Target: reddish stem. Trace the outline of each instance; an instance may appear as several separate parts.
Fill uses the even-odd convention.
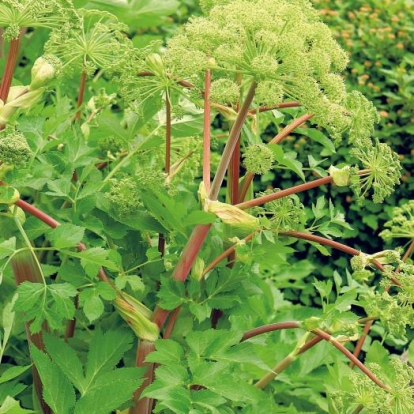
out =
[[[264,204],[268,202],[276,200],[285,197],[289,195],[294,194],[318,187],[322,185],[328,184],[332,182],[332,177],[328,176],[310,182],[299,185],[283,190],[263,196],[259,197],[255,199],[243,202],[235,206],[243,210],[247,209]]]
[[[23,210],[37,218],[49,226],[49,227],[54,228],[59,227],[60,223],[42,211],[38,209],[32,205],[22,200],[18,200],[15,204]]]
[[[181,306],[180,306],[173,310],[168,321],[168,323],[164,332],[163,338],[166,339],[170,338],[171,335],[175,325],[176,321],[181,310]]]
[[[11,260],[11,265],[17,286],[26,281],[33,283],[44,283],[38,265],[30,252],[21,252]],[[43,399],[43,386],[37,369],[34,364],[32,368],[33,378],[33,382],[34,388],[37,398],[41,405],[43,414],[51,414],[52,412],[50,408]],[[43,332],[48,331],[48,326],[46,322],[42,323],[42,328],[39,333],[33,334],[30,330],[31,321],[25,323],[25,327],[28,343],[32,343],[40,350],[44,351],[45,347],[43,341]]]
[[[353,352],[354,356],[357,360],[361,352],[363,346],[374,321],[372,320],[367,322],[364,326],[364,328],[362,334],[358,340],[358,341]],[[352,370],[353,369],[355,365],[354,361],[350,361],[349,366]]]
[[[277,105],[271,106],[262,106],[258,108],[250,110],[249,114],[253,115],[257,113],[258,112],[260,113],[273,110],[276,109],[281,109],[286,108],[297,107],[301,106],[299,102],[295,101],[291,101],[293,102],[285,102]]]
[[[288,125],[273,138],[268,144],[278,144],[285,138],[294,130],[311,118],[313,117],[313,114],[305,114],[300,117],[296,119]],[[247,173],[243,181],[243,185],[238,199],[241,203],[245,199],[248,189],[253,180],[255,175],[251,173]],[[297,104],[294,102],[290,104]],[[298,105],[293,105],[298,107],[299,102]]]
[[[86,86],[87,76],[86,72],[82,72],[79,90],[79,93],[77,103],[77,109],[78,109],[75,116],[75,121],[79,121],[81,117],[81,112],[80,108],[83,102],[84,98],[85,90]]]
[[[286,329],[296,329],[301,327],[300,322],[296,321],[288,321],[286,322],[282,322],[265,325],[255,328],[244,333],[243,338],[242,336],[241,342],[242,342],[251,338],[262,334],[274,331]]]
[[[0,99],[5,103],[6,103],[9,92],[11,85],[14,71],[16,67],[18,59],[20,46],[22,37],[23,29],[21,29],[19,37],[16,39],[12,39],[10,42],[8,54],[5,68],[0,88]]]
[[[226,172],[239,137],[243,125],[248,113],[249,107],[253,99],[257,85],[257,83],[253,82],[250,87],[246,97],[231,130],[229,138],[225,147],[218,167],[211,188],[209,199],[214,201],[217,200],[220,189]]]
[[[141,339],[139,342],[137,357],[136,362],[136,366],[147,368],[147,370],[144,376],[145,380],[144,381],[134,394],[134,399],[135,405],[129,409],[129,414],[148,414],[152,412],[154,401],[153,399],[144,397],[142,399],[141,396],[145,389],[153,382],[154,378],[154,363],[145,362],[147,355],[154,351],[155,347],[153,342],[146,341]]]
[[[211,71],[206,69],[205,78],[204,108],[203,136],[203,181],[207,194],[210,190],[211,163],[210,158],[211,134],[210,130],[211,118],[210,120],[211,114],[210,96],[211,76]]]
[[[171,277],[175,280],[183,283],[185,281],[204,242],[210,229],[211,225],[199,225],[195,226],[191,235],[190,236],[174,270]],[[161,329],[165,322],[170,312],[157,306],[153,314],[152,321]]]
[[[291,123],[288,125],[273,138],[269,143],[270,144],[278,144],[286,137],[297,128],[315,115],[312,114],[305,114],[300,117],[296,119]]]
[[[237,246],[238,245],[233,245],[227,249],[213,260],[213,261],[208,264],[203,271],[202,275],[203,277],[215,267],[223,260],[228,257],[229,257],[234,253]],[[246,242],[250,241],[256,233],[255,231],[243,239]]]
[[[313,333],[319,336],[323,339],[329,342],[334,346],[341,352],[357,366],[361,369],[361,371],[369,377],[373,382],[386,391],[390,391],[388,387],[379,380],[366,366],[362,363],[348,350],[340,343],[334,339],[331,335],[319,329],[314,329],[316,330],[312,330]]]

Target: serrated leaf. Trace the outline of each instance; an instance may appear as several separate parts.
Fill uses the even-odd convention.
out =
[[[66,375],[61,371],[59,367],[48,358],[44,353],[39,350],[32,344],[30,347],[32,357],[40,376],[43,386],[43,397],[45,401],[55,413],[64,414],[70,414],[76,400],[74,389]]]
[[[114,262],[108,259],[107,259],[109,252],[100,247],[95,247],[84,250],[80,252],[64,251],[68,255],[79,258],[82,266],[89,277],[95,278],[99,271],[101,267],[105,267],[111,270],[117,270],[118,268]]]
[[[113,369],[122,357],[126,351],[130,349],[132,345],[133,339],[132,335],[126,331],[110,331],[103,333],[97,330],[90,344],[86,368],[86,372],[85,387],[88,388],[98,376]]]
[[[91,8],[97,8],[101,10],[106,10],[114,14],[123,22],[133,27],[147,27],[159,25],[168,16],[176,10],[179,4],[176,0],[165,0],[161,1],[155,0],[133,0],[129,1],[119,0],[92,0],[89,2]]]
[[[0,408],[0,414],[36,414],[36,412],[34,411],[25,409],[21,407],[19,402],[9,396],[7,396],[2,404]]]
[[[97,319],[103,314],[104,310],[104,305],[96,288],[92,287],[93,288],[87,288],[83,289],[79,295],[80,304],[83,308],[85,315],[91,323]]]
[[[150,353],[146,358],[146,362],[155,362],[166,366],[170,365],[174,365],[179,363],[183,360],[184,356],[184,351],[181,345],[174,341],[169,339],[165,339],[161,340],[156,340],[155,345],[156,351]]]
[[[185,292],[185,288],[184,284],[173,280],[171,277],[162,278],[161,287],[157,295],[160,300],[159,306],[166,310],[170,310],[174,309],[179,306],[186,301]]]
[[[110,372],[99,376],[94,383],[83,395],[76,404],[73,414],[106,414],[118,408],[127,401],[131,400],[134,392],[143,382],[142,376],[144,371],[137,368],[120,368]]]
[[[168,397],[168,392],[173,388],[186,386],[190,381],[188,373],[186,368],[179,364],[174,365],[166,366],[161,366],[155,369],[155,381],[145,389],[143,395],[147,397],[154,398],[163,398]]]
[[[3,259],[13,254],[16,249],[16,237],[13,237],[0,243],[0,259]]]
[[[25,366],[13,366],[8,368],[1,374],[0,379],[0,384],[2,384],[6,382],[16,378],[28,370],[31,366],[32,365],[29,365]]]
[[[64,223],[49,232],[47,237],[51,241],[52,245],[58,249],[72,247],[76,247],[78,243],[82,240],[84,236],[85,228],[81,227],[68,223]]]
[[[30,328],[31,332],[35,333],[40,331],[43,322],[47,321],[51,328],[56,329],[61,329],[62,323],[64,319],[72,319],[75,312],[75,307],[72,298],[77,295],[77,289],[68,283],[50,285],[50,286],[39,283],[24,282],[17,287],[18,297],[13,309],[16,311],[24,312],[24,321],[32,321]]]
[[[44,333],[44,340],[48,354],[54,362],[68,378],[75,387],[82,392],[83,391],[84,375],[82,364],[76,353],[66,342],[62,341],[47,333]]]
[[[71,190],[71,182],[65,179],[58,179],[53,181],[49,181],[48,184],[49,191],[46,191],[45,194],[55,197],[61,197],[68,198],[70,199],[69,195]]]

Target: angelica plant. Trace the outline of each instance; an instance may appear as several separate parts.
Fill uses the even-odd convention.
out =
[[[412,244],[405,250],[370,252],[370,246],[346,244],[339,239],[353,228],[335,191],[356,193],[350,204],[370,196],[379,204],[392,193],[400,178],[399,156],[373,136],[378,113],[360,93],[346,90],[343,76],[349,57],[339,46],[308,0],[201,0],[204,15],[190,18],[167,42],[148,42],[141,29],[124,26],[126,4],[103,2],[42,2],[9,0],[0,4],[0,24],[8,50],[0,95],[0,259],[1,295],[26,326],[7,320],[10,308],[2,316],[1,353],[10,365],[24,365],[0,379],[0,405],[10,402],[2,397],[10,394],[25,408],[45,414],[123,411],[131,414],[209,412],[219,413],[318,412],[412,412],[411,372],[393,358],[373,358],[376,342],[364,344],[372,325],[394,354],[408,342],[413,325]],[[386,224],[385,237],[410,235],[411,203]],[[327,256],[335,251],[340,259],[336,268],[315,268],[311,261],[316,251]],[[344,360],[356,367],[352,387],[344,379]],[[348,165],[335,151],[341,142],[357,165]],[[140,2],[129,2],[130,13],[147,13]],[[44,55],[25,45],[28,40],[44,45]],[[18,376],[29,367],[32,372],[21,379],[34,387],[20,385]],[[19,58],[27,53],[32,68]],[[305,136],[307,158],[301,155]],[[156,11],[147,14],[149,25]],[[29,348],[21,342],[26,335]]]

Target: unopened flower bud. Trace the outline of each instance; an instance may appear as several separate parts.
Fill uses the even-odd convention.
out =
[[[214,201],[208,200],[206,204],[207,208],[207,211],[214,213],[218,217],[227,225],[229,225],[236,234],[237,235],[242,235],[244,236],[251,233],[257,229],[259,225],[259,219],[232,205],[224,203],[218,201]]]
[[[44,86],[55,77],[55,67],[51,64],[49,60],[43,57],[39,57],[35,62],[32,68],[31,72],[32,80],[30,86],[30,90],[35,90]]]
[[[113,304],[120,315],[128,324],[137,336],[139,338],[143,340],[154,341],[158,339],[159,333],[158,326],[150,320],[152,313],[150,310],[139,301],[126,293],[123,293],[114,300]]]
[[[7,186],[3,186],[1,187],[0,188],[0,204],[4,204],[11,205],[15,203],[20,198],[20,194],[18,190],[13,187]]]
[[[164,75],[165,73],[165,69],[164,64],[160,55],[155,53],[146,57],[146,62],[149,68],[155,75],[160,76]]]
[[[332,178],[334,184],[340,187],[349,185],[350,171],[350,167],[346,166],[340,169],[336,168],[335,166],[331,166],[329,169],[329,174]]]

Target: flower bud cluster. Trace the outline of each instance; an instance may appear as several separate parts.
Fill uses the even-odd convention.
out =
[[[414,200],[410,200],[399,207],[395,207],[392,211],[392,219],[388,221],[384,225],[385,229],[380,234],[384,241],[389,241],[394,238],[414,239]]]
[[[30,148],[23,134],[15,129],[15,127],[8,126],[2,131],[0,131],[0,162],[7,165],[22,166],[26,164],[30,160],[32,153]]]

